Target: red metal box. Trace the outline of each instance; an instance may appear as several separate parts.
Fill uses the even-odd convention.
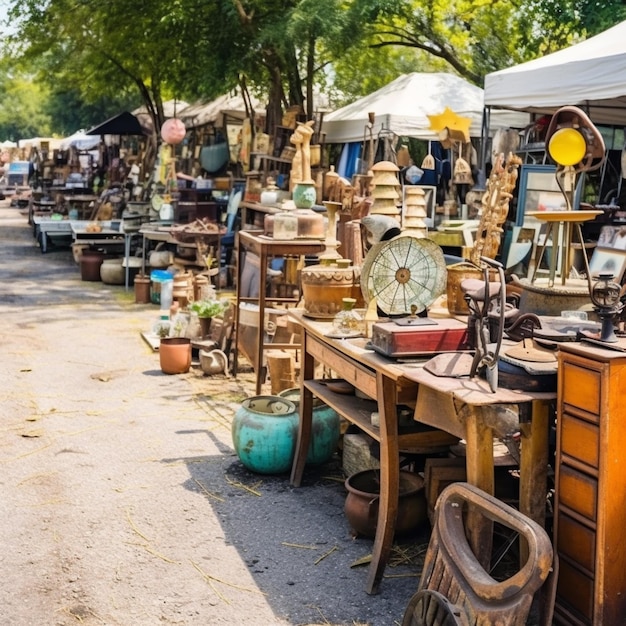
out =
[[[373,325],[371,343],[374,350],[386,356],[393,357],[427,356],[445,352],[464,350],[469,350],[467,324],[452,318],[442,318],[440,319],[429,319],[425,325],[399,325],[394,322],[377,323]]]

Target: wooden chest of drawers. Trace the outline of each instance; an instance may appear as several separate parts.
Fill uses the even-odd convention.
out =
[[[554,620],[556,624],[607,626],[626,624],[626,479],[626,354],[578,344],[564,344],[559,354],[556,475],[556,501],[554,541],[559,557],[560,567]]]

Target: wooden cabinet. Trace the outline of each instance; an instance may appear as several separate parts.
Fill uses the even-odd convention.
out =
[[[624,398],[626,391],[626,353],[578,344],[563,344],[559,354],[556,474],[556,503],[554,533],[554,544],[559,556],[560,567],[554,620],[556,624],[606,626],[626,624],[626,543],[623,536],[626,513],[626,405]]]

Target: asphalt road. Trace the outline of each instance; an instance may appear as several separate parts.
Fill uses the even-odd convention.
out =
[[[69,248],[54,248],[42,255],[24,216],[17,209],[1,206],[0,211],[0,354],[1,406],[0,447],[0,626],[94,625],[121,626],[245,624],[275,626],[310,624],[391,626],[400,623],[407,602],[417,585],[427,531],[403,541],[376,597],[364,593],[367,567],[351,565],[371,553],[371,539],[353,538],[345,518],[343,477],[338,457],[322,467],[306,470],[303,487],[291,488],[287,475],[259,476],[244,469],[234,452],[229,431],[233,413],[254,390],[250,369],[233,378],[204,376],[195,361],[189,374],[168,377],[160,372],[158,357],[140,336],[159,315],[155,305],[135,305],[133,291],[82,280]]]

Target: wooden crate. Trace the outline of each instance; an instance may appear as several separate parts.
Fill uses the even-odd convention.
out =
[[[461,457],[452,457],[448,458],[430,458],[426,460],[424,472],[425,484],[425,494],[427,502],[427,512],[432,526],[434,519],[434,508],[438,497],[445,487],[452,483],[466,481],[466,469],[465,458]]]

